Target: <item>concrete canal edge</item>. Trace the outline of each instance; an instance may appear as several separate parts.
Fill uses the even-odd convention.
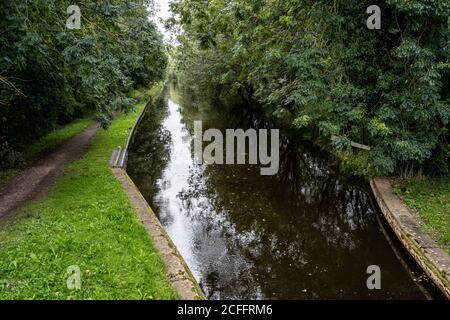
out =
[[[444,295],[448,299],[450,299],[450,256],[443,250],[439,246],[435,240],[430,237],[423,229],[422,223],[419,217],[408,209],[406,205],[394,192],[389,180],[385,178],[379,178],[371,181],[370,183],[373,193],[382,213],[404,247]]]
[[[170,283],[177,292],[181,299],[186,300],[203,300],[204,296],[199,286],[182,257],[160,223],[159,220],[144,198],[125,171],[120,168],[112,168],[113,173],[121,184],[124,191],[128,197],[138,216],[139,220],[143,225],[152,239],[155,246],[159,252],[167,268],[167,276]]]
[[[135,123],[128,139],[127,144],[125,149],[114,149],[110,163],[111,169],[116,179],[120,182],[123,189],[135,211],[139,220],[147,231],[166,266],[167,278],[182,300],[204,300],[205,297],[200,287],[186,263],[161,224],[158,218],[125,170],[129,144],[134,135],[136,127],[142,119],[146,109],[152,104],[150,102],[144,109]]]

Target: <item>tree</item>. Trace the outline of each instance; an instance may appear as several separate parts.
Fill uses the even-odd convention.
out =
[[[367,164],[378,174],[389,174],[424,169],[431,173],[448,174],[449,155],[450,81],[450,31],[449,26],[450,2],[443,0],[389,0],[377,2],[382,10],[382,30],[369,30],[365,24],[369,16],[365,11],[372,1],[242,0],[215,0],[207,1],[177,0],[173,6],[177,24],[184,30],[179,39],[177,73],[181,84],[191,92],[202,92],[210,97],[219,96],[224,100],[240,96],[251,105],[260,106],[270,118],[280,125],[292,128],[300,135],[306,136],[323,145],[329,144],[331,135],[339,137],[332,145],[334,152],[343,159],[364,159],[361,170],[368,174]],[[370,153],[355,152],[351,147],[351,140],[372,146]]]
[[[146,86],[163,79],[167,60],[165,49],[162,38],[148,17],[152,9],[152,1],[132,1],[120,0],[98,1],[76,1],[82,13],[81,30],[71,30],[66,27],[66,9],[73,3],[67,0],[44,0],[26,1],[13,0],[0,3],[0,46],[0,167],[11,166],[17,161],[17,151],[32,140],[43,135],[59,124],[64,124],[81,115],[94,112],[106,127],[113,111],[124,110],[131,107],[132,101],[124,94],[131,89],[140,86]]]

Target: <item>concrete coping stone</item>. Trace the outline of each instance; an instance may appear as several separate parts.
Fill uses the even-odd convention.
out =
[[[393,191],[390,181],[386,178],[377,178],[370,182],[373,193],[382,213],[390,226],[400,241],[407,251],[430,278],[447,299],[450,299],[450,257],[427,232],[423,229],[423,223],[418,215],[412,212],[406,205]]]

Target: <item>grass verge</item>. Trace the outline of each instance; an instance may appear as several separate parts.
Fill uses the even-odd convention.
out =
[[[22,154],[23,159],[20,164],[19,168],[2,170],[0,172],[0,186],[13,176],[22,168],[27,166],[41,154],[49,151],[55,148],[62,143],[80,133],[93,124],[95,121],[91,116],[86,118],[77,120],[52,132],[38,140],[24,150]]]
[[[396,189],[396,191],[403,199],[408,206],[419,213],[425,224],[426,229],[439,243],[446,252],[450,254],[450,178],[433,179],[427,178],[416,178],[404,186]]]
[[[30,204],[24,209],[19,218],[9,222],[0,228],[0,300],[7,299],[172,299],[178,297],[166,279],[165,266],[156,251],[147,233],[136,217],[134,210],[108,166],[108,160],[114,147],[124,145],[134,122],[145,105],[141,102],[134,112],[118,116],[107,131],[100,130],[93,139],[89,152],[80,160],[66,167],[64,176],[56,185],[54,190],[46,199]],[[81,278],[81,290],[69,290],[66,283],[70,275],[67,270],[71,266],[79,266]]]

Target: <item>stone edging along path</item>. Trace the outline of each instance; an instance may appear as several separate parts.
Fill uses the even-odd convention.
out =
[[[423,229],[421,222],[417,215],[411,212],[400,198],[394,193],[391,185],[388,179],[384,178],[380,178],[371,181],[370,184],[376,200],[381,210],[387,221],[405,248],[445,296],[448,299],[450,299],[450,256],[443,250],[439,246]]]
[[[186,300],[205,300],[204,294],[189,268],[161,224],[158,218],[132,180],[125,171],[127,154],[129,145],[138,124],[141,120],[149,104],[147,104],[132,129],[125,149],[114,149],[110,163],[111,169],[116,178],[120,182],[125,193],[129,199],[140,221],[143,225],[152,239],[166,266],[168,279],[172,286],[177,292],[181,299]]]
[[[137,214],[139,219],[151,237],[155,246],[158,250],[167,268],[167,275],[170,283],[177,292],[181,299],[186,300],[203,300],[204,296],[199,286],[188,267],[165,231],[159,220],[150,207],[142,195],[124,170],[120,168],[112,168],[113,173],[121,184],[124,191],[128,197]]]

